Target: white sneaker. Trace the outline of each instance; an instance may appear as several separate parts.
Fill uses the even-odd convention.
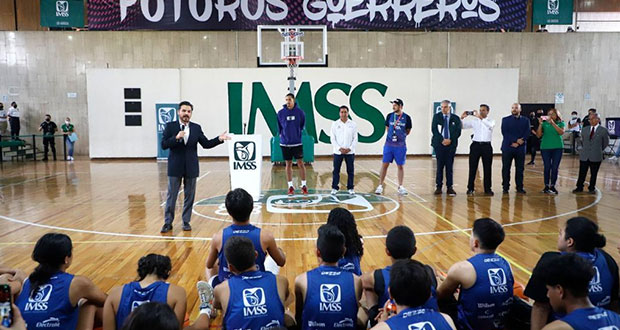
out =
[[[610,161],[616,161],[618,159],[615,155],[609,158],[607,159]]]
[[[332,196],[333,195],[337,194],[338,190],[334,189],[332,189],[331,192]]]
[[[200,302],[200,307],[201,312],[205,310],[207,314],[211,318],[215,316],[215,310],[213,306],[213,302],[214,298],[212,286],[207,282],[203,281],[199,281],[196,285]]]
[[[383,193],[383,187],[384,186],[380,185],[376,188],[375,193],[375,194],[380,195]]]
[[[399,194],[402,195],[407,195],[408,193],[406,189],[402,186],[399,186],[398,191]]]
[[[354,195],[355,193],[354,189],[349,189],[348,192],[350,195]]]

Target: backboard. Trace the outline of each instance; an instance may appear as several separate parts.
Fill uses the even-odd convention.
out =
[[[327,37],[327,27],[306,25],[297,26],[291,25],[258,25],[257,30],[257,65],[260,67],[287,67],[287,62],[286,57],[293,56],[300,57],[298,66],[328,66]]]

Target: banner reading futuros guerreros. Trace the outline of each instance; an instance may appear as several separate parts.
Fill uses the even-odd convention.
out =
[[[166,30],[255,30],[257,25],[326,25],[331,29],[394,30],[429,29],[439,30],[460,29],[497,29],[524,30],[526,23],[526,0],[285,0],[109,0],[88,0],[89,29],[94,30],[124,30],[143,29]]]

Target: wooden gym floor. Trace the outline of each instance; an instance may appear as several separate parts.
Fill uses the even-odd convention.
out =
[[[405,169],[405,185],[411,194],[400,198],[396,193],[396,167],[390,167],[384,196],[376,197],[373,192],[378,182],[377,172],[381,163],[379,157],[359,157],[356,161],[355,191],[361,194],[354,198],[344,194],[330,197],[332,158],[319,158],[308,170],[308,187],[319,190],[305,199],[283,197],[286,181],[283,167],[264,162],[262,188],[266,196],[257,204],[251,221],[274,232],[287,256],[287,265],[280,271],[292,283],[296,275],[317,266],[314,250],[317,227],[326,221],[326,212],[337,205],[354,210],[360,233],[365,237],[365,254],[362,260],[363,271],[385,266],[389,261],[385,253],[384,236],[392,226],[402,224],[410,226],[416,232],[418,251],[415,258],[445,272],[454,262],[470,257],[468,230],[476,218],[489,216],[505,225],[507,237],[499,250],[511,263],[516,280],[524,284],[541,253],[556,249],[557,232],[563,222],[573,216],[585,216],[597,221],[608,240],[607,251],[620,261],[616,246],[620,240],[620,167],[605,161],[599,173],[598,195],[575,195],[570,192],[574,187],[579,163],[577,157],[565,156],[560,164],[559,196],[542,195],[542,161],[538,155],[536,166],[526,166],[525,185],[528,195],[522,196],[514,194],[514,181],[509,195],[501,196],[501,159],[496,155],[493,165],[494,197],[465,196],[468,162],[466,157],[457,157],[454,168],[457,197],[433,197],[435,162],[429,157],[409,157]],[[149,253],[167,254],[173,259],[173,271],[169,281],[183,286],[188,291],[188,311],[192,320],[198,315],[198,304],[195,283],[204,277],[204,263],[213,233],[227,225],[229,220],[222,205],[223,197],[229,189],[229,173],[227,160],[202,159],[192,222],[192,233],[182,233],[180,217],[182,195],[177,205],[177,217],[172,235],[160,235],[167,186],[166,163],[157,163],[153,160],[130,160],[92,161],[79,158],[75,163],[59,162],[4,163],[0,169],[0,263],[30,272],[35,265],[30,256],[35,242],[44,233],[54,231],[70,234],[74,244],[74,260],[70,272],[90,277],[104,291],[135,279],[138,258]],[[343,165],[341,184],[347,180]],[[482,188],[479,177],[476,186]]]

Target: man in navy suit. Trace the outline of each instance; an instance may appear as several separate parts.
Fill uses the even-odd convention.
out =
[[[184,187],[184,201],[182,218],[184,231],[191,231],[190,223],[192,208],[194,202],[196,183],[199,172],[199,165],[197,151],[197,145],[199,142],[202,147],[207,149],[212,148],[231,138],[224,132],[219,137],[209,140],[204,134],[200,125],[190,122],[193,110],[193,106],[189,101],[184,101],[179,104],[178,117],[179,115],[179,121],[167,123],[163,135],[161,143],[162,149],[170,149],[168,160],[168,192],[165,213],[165,223],[161,229],[161,233],[166,233],[171,231],[174,218],[175,206],[182,180]]]
[[[503,180],[502,182],[504,194],[508,193],[510,185],[510,173],[513,159],[514,160],[516,170],[515,177],[517,193],[522,194],[526,193],[523,187],[524,166],[526,149],[526,142],[530,134],[530,121],[525,117],[521,116],[521,105],[515,102],[511,107],[511,115],[503,118],[501,128],[503,139],[501,150],[502,150],[502,174]]]

